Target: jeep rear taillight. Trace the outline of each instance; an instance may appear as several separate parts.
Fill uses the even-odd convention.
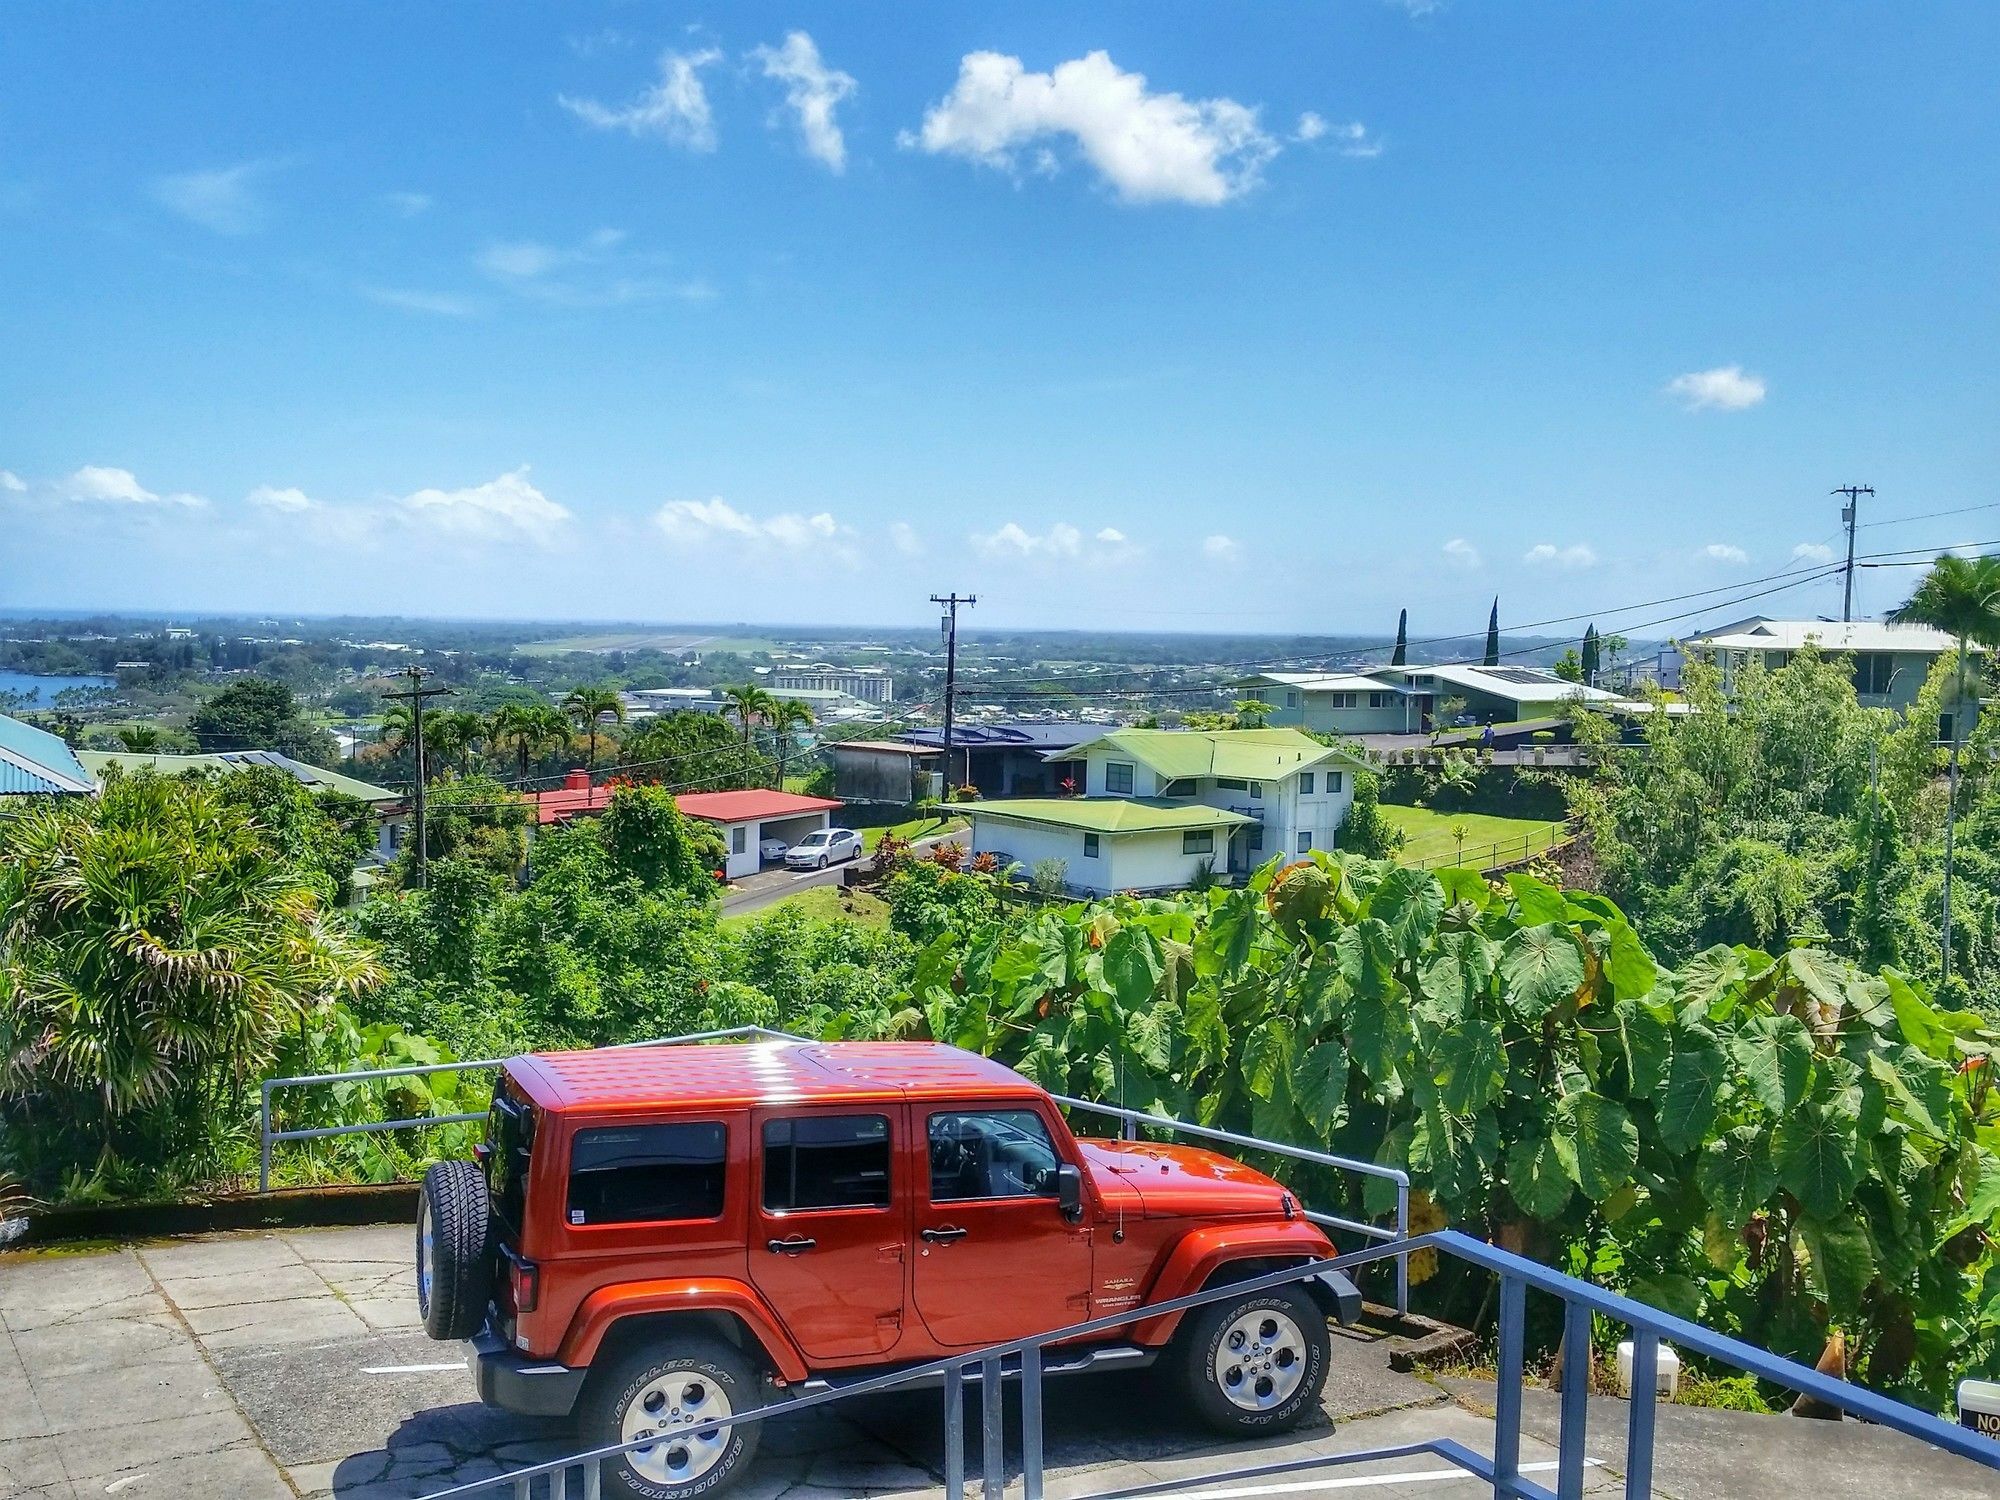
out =
[[[518,1315],[536,1311],[539,1295],[539,1269],[536,1264],[511,1255],[508,1260],[511,1296],[514,1312]]]

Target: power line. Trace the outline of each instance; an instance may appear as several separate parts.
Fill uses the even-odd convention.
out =
[[[1887,518],[1862,524],[1860,529],[1870,529],[1879,527],[1900,525],[1918,521],[1950,517],[1996,509],[2000,509],[2000,502],[1990,502],[1982,504],[1910,516]]]

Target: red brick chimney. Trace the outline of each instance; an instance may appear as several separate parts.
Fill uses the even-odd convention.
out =
[[[589,771],[582,769],[573,769],[568,772],[565,779],[565,790],[578,791],[587,791],[591,785],[591,777]]]

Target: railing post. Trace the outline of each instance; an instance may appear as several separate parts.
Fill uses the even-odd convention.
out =
[[[1497,1500],[1512,1500],[1519,1478],[1520,1424],[1524,1357],[1525,1283],[1513,1275],[1501,1274],[1498,1313],[1499,1338],[1493,1457],[1493,1493]]]
[[[588,1460],[584,1465],[584,1500],[601,1500],[601,1483],[602,1459]]]
[[[1591,1345],[1592,1313],[1581,1303],[1565,1300],[1563,1333],[1557,1500],[1582,1500],[1585,1471],[1587,1419],[1587,1402],[1591,1381],[1592,1355]]]
[[[1003,1387],[1001,1373],[1001,1360],[996,1356],[981,1361],[982,1451],[982,1500],[1004,1500],[1005,1480],[1003,1413]]]
[[[1127,1141],[1134,1141],[1138,1139],[1138,1123],[1129,1117],[1121,1117],[1120,1122],[1120,1138]]]
[[[965,1479],[963,1372],[963,1367],[954,1363],[947,1368],[944,1375],[944,1449],[945,1493],[948,1500],[963,1500]]]
[[[1407,1316],[1409,1309],[1408,1259],[1406,1254],[1396,1258],[1396,1309],[1399,1315]],[[1398,1237],[1405,1240],[1409,1238],[1410,1218],[1409,1185],[1406,1181],[1397,1184],[1397,1220],[1396,1225]]]
[[[271,1139],[272,1123],[271,1111],[272,1089],[269,1081],[265,1080],[261,1085],[260,1126],[260,1152],[259,1193],[269,1192],[272,1143]]]
[[[1629,1500],[1650,1500],[1652,1492],[1652,1474],[1658,1380],[1657,1365],[1658,1335],[1650,1330],[1634,1327],[1633,1332],[1633,1354],[1627,1441],[1625,1494]]]
[[[1042,1500],[1043,1492],[1042,1370],[1040,1346],[1031,1346],[1022,1352],[1021,1401],[1023,1465],[1023,1500]]]

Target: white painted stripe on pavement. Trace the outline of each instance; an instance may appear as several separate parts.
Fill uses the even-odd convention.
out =
[[[463,1371],[466,1367],[464,1360],[449,1363],[380,1367],[363,1367],[361,1373],[373,1375],[388,1375],[453,1371]]]
[[[1423,1471],[1406,1471],[1382,1475],[1347,1476],[1199,1491],[1190,1495],[1187,1500],[1246,1500],[1250,1497],[1314,1493],[1441,1481],[1477,1481],[1477,1477],[1460,1467]],[[1549,1472],[1560,1467],[1554,1460],[1519,1465],[1520,1473]],[[1586,1467],[1601,1467],[1602,1460],[1585,1459]]]

